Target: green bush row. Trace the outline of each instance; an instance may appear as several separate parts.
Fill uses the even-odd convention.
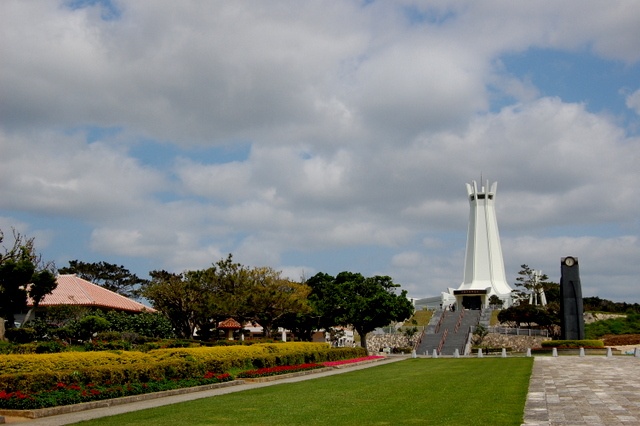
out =
[[[102,383],[121,384],[143,382],[156,379],[185,379],[209,372],[220,374],[233,369],[242,369],[265,368],[280,366],[341,360],[366,356],[366,350],[362,348],[329,348],[319,344],[317,350],[293,351],[286,353],[267,353],[252,357],[239,355],[228,357],[205,358],[197,359],[187,352],[175,354],[173,358],[155,362],[109,365],[79,368],[74,370],[27,372],[0,375],[0,389],[8,392],[21,391],[39,391],[49,389],[59,383],[77,383],[81,384],[96,383]]]
[[[142,364],[117,365],[88,368],[82,368],[78,370],[54,371],[0,375],[0,389],[8,392],[23,391],[36,392],[50,389],[58,383],[71,384],[85,384],[94,383],[120,385],[131,383],[146,382],[159,379],[184,379],[206,374],[206,367],[202,363],[186,361],[167,361],[158,363]]]
[[[542,347],[548,347],[567,348],[571,347],[575,348],[582,347],[604,347],[604,343],[599,340],[555,340],[551,341],[543,341],[541,344]]]

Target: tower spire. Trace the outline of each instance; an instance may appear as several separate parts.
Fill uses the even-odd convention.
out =
[[[470,206],[470,210],[463,282],[458,289],[453,292],[458,302],[466,307],[477,308],[487,305],[489,297],[494,294],[504,299],[509,299],[512,288],[507,284],[495,210],[495,198],[497,190],[497,181],[490,186],[487,179],[486,184],[481,180],[479,189],[476,181],[466,185]]]

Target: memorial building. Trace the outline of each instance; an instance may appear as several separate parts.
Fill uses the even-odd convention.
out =
[[[503,301],[503,306],[508,308],[512,303],[511,295],[512,289],[507,282],[504,265],[495,209],[495,203],[497,188],[497,181],[490,186],[488,179],[484,186],[478,187],[476,181],[466,185],[470,209],[465,257],[463,282],[457,289],[449,288],[438,297],[420,299],[415,301],[416,308],[445,306],[454,305],[459,308],[463,307],[467,309],[481,309],[487,307],[491,296],[495,295]]]

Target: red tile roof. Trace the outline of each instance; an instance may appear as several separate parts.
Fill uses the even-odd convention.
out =
[[[58,284],[56,289],[50,294],[44,297],[38,306],[49,306],[69,304],[96,307],[107,308],[135,312],[140,312],[144,310],[151,312],[156,312],[154,308],[149,307],[118,294],[78,277],[74,274],[67,275],[58,275],[56,278]],[[29,307],[33,306],[32,299],[27,302]]]
[[[219,323],[218,328],[237,329],[238,329],[242,328],[241,324],[232,318],[228,318],[228,319]]]

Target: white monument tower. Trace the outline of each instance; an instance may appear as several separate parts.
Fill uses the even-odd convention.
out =
[[[488,305],[489,298],[494,294],[504,301],[506,307],[511,304],[511,288],[506,279],[495,209],[495,199],[498,182],[494,182],[489,191],[489,183],[487,179],[486,186],[482,186],[479,190],[475,181],[470,184],[466,184],[470,205],[470,210],[463,282],[457,290],[453,290],[457,305],[470,309],[479,309]]]

